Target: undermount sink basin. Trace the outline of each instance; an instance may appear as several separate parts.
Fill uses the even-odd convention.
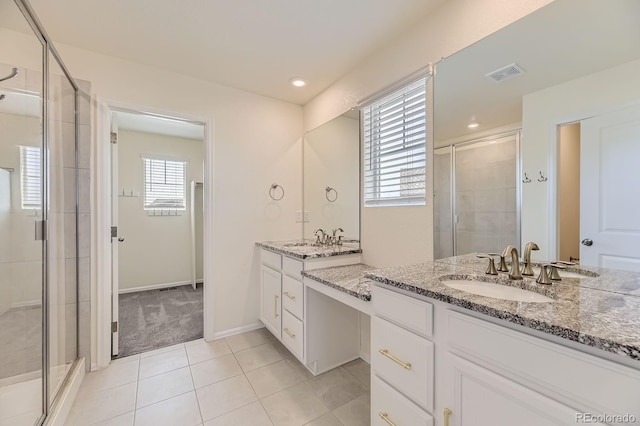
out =
[[[505,300],[538,303],[553,302],[552,298],[532,291],[493,282],[488,282],[470,279],[448,279],[440,281],[445,285],[451,288],[482,296]]]

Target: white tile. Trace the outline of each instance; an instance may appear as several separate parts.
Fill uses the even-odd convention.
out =
[[[274,363],[283,359],[283,357],[274,344],[269,343],[249,348],[235,353],[235,355],[242,368],[245,372],[249,371]]]
[[[245,426],[249,425],[254,426],[272,426],[272,423],[263,408],[259,402],[255,402],[241,408],[226,414],[220,416],[205,423],[204,426]]]
[[[237,409],[257,400],[256,396],[248,381],[244,375],[240,375],[205,387],[197,390],[197,395],[203,420],[206,421],[227,413]]]
[[[211,359],[232,353],[225,339],[220,339],[209,342],[204,341],[204,339],[200,339],[195,341],[185,344],[189,362],[191,365]]]
[[[0,387],[0,424],[5,419],[34,411],[40,411],[41,407],[42,389],[42,383],[40,378],[14,384],[7,386]]]
[[[345,426],[368,426],[371,422],[371,416],[370,412],[371,408],[370,403],[370,396],[368,395],[363,395],[334,410],[333,413]]]
[[[343,423],[331,412],[330,412],[306,424],[305,426],[343,426]]]
[[[137,359],[124,361],[124,359],[118,362],[114,361],[106,368],[93,372],[86,375],[81,385],[78,395],[78,399],[91,398],[95,392],[120,386],[129,383],[138,381],[138,374],[139,364]]]
[[[131,411],[122,415],[114,417],[110,419],[95,424],[94,426],[134,426],[134,411]]]
[[[135,416],[135,426],[196,426],[202,423],[195,392],[190,392],[137,410]]]
[[[306,383],[302,383],[272,395],[261,400],[262,404],[273,423],[277,426],[297,426],[305,424],[319,417],[328,412],[328,409],[312,391]]]
[[[275,363],[246,373],[248,379],[259,398],[263,398],[267,396],[297,384],[303,380],[295,369],[294,370],[285,359]]]
[[[225,338],[232,351],[235,352],[252,347],[275,341],[275,337],[265,328],[262,328],[231,336]]]
[[[75,400],[65,426],[84,426],[110,419],[134,410],[135,406],[137,383],[130,383],[114,388],[110,388],[92,393],[91,398],[78,398]]]
[[[0,418],[0,426],[33,426],[40,417],[41,415],[41,410],[35,410],[12,417],[8,418]]]
[[[329,371],[318,376],[308,381],[309,385],[317,396],[322,400],[325,405],[331,409],[334,409],[343,405],[350,401],[368,393],[364,385],[341,367]]]
[[[191,366],[191,372],[196,389],[242,374],[243,372],[234,355],[231,354],[199,363]]]
[[[157,349],[145,352],[144,352],[140,354],[141,358],[146,358],[160,354],[173,351],[184,348],[186,344],[182,343],[178,344],[164,347]]]
[[[184,347],[175,350],[148,357],[141,357],[140,364],[140,379],[148,378],[154,375],[160,374],[187,366],[188,364],[187,356]]]
[[[180,369],[161,374],[145,379],[139,381],[138,386],[137,408],[139,408],[159,402],[188,392],[194,390],[193,382],[191,376],[190,370],[187,366]]]

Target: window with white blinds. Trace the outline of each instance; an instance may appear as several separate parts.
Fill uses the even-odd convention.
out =
[[[364,206],[391,205],[424,205],[426,201],[426,77],[418,80],[389,95],[362,108],[364,148]]]
[[[41,151],[40,147],[32,146],[20,146],[20,165],[21,187],[21,203],[23,209],[40,209],[42,205],[41,182]]]
[[[143,158],[144,166],[144,208],[149,210],[156,209],[175,209],[186,210],[185,187],[185,173],[186,163],[182,161],[167,160],[151,158]]]

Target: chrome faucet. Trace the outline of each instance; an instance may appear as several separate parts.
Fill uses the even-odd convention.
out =
[[[531,262],[531,251],[534,250],[536,251],[540,249],[537,244],[533,242],[528,242],[525,246],[523,257],[524,266],[522,271],[522,275],[527,276],[533,276],[534,274]]]
[[[323,229],[319,228],[314,231],[314,235],[316,236],[316,244],[320,244],[322,245],[326,244],[327,236],[327,235]],[[317,233],[321,233],[321,237],[319,234]]]
[[[502,257],[507,257],[510,253],[511,257],[511,268],[508,275],[510,279],[515,280],[519,280],[523,279],[520,269],[520,265],[518,252],[516,248],[510,245],[508,245],[502,253]]]
[[[344,232],[344,231],[341,227],[332,230],[331,244],[334,245],[342,245],[342,240],[343,236],[342,235],[336,236],[336,234],[339,230],[339,232]]]

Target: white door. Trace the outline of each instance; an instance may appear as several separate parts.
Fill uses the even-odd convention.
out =
[[[581,240],[580,261],[583,265],[627,270],[640,272],[640,106],[601,115],[581,121],[581,141],[580,236]]]
[[[118,150],[118,127],[116,115],[112,111],[111,116],[111,210],[111,262],[112,268],[111,272],[112,282],[112,356],[117,356],[119,351],[118,342],[118,292],[119,288],[118,279],[118,250],[119,242],[124,240],[118,233]]]

